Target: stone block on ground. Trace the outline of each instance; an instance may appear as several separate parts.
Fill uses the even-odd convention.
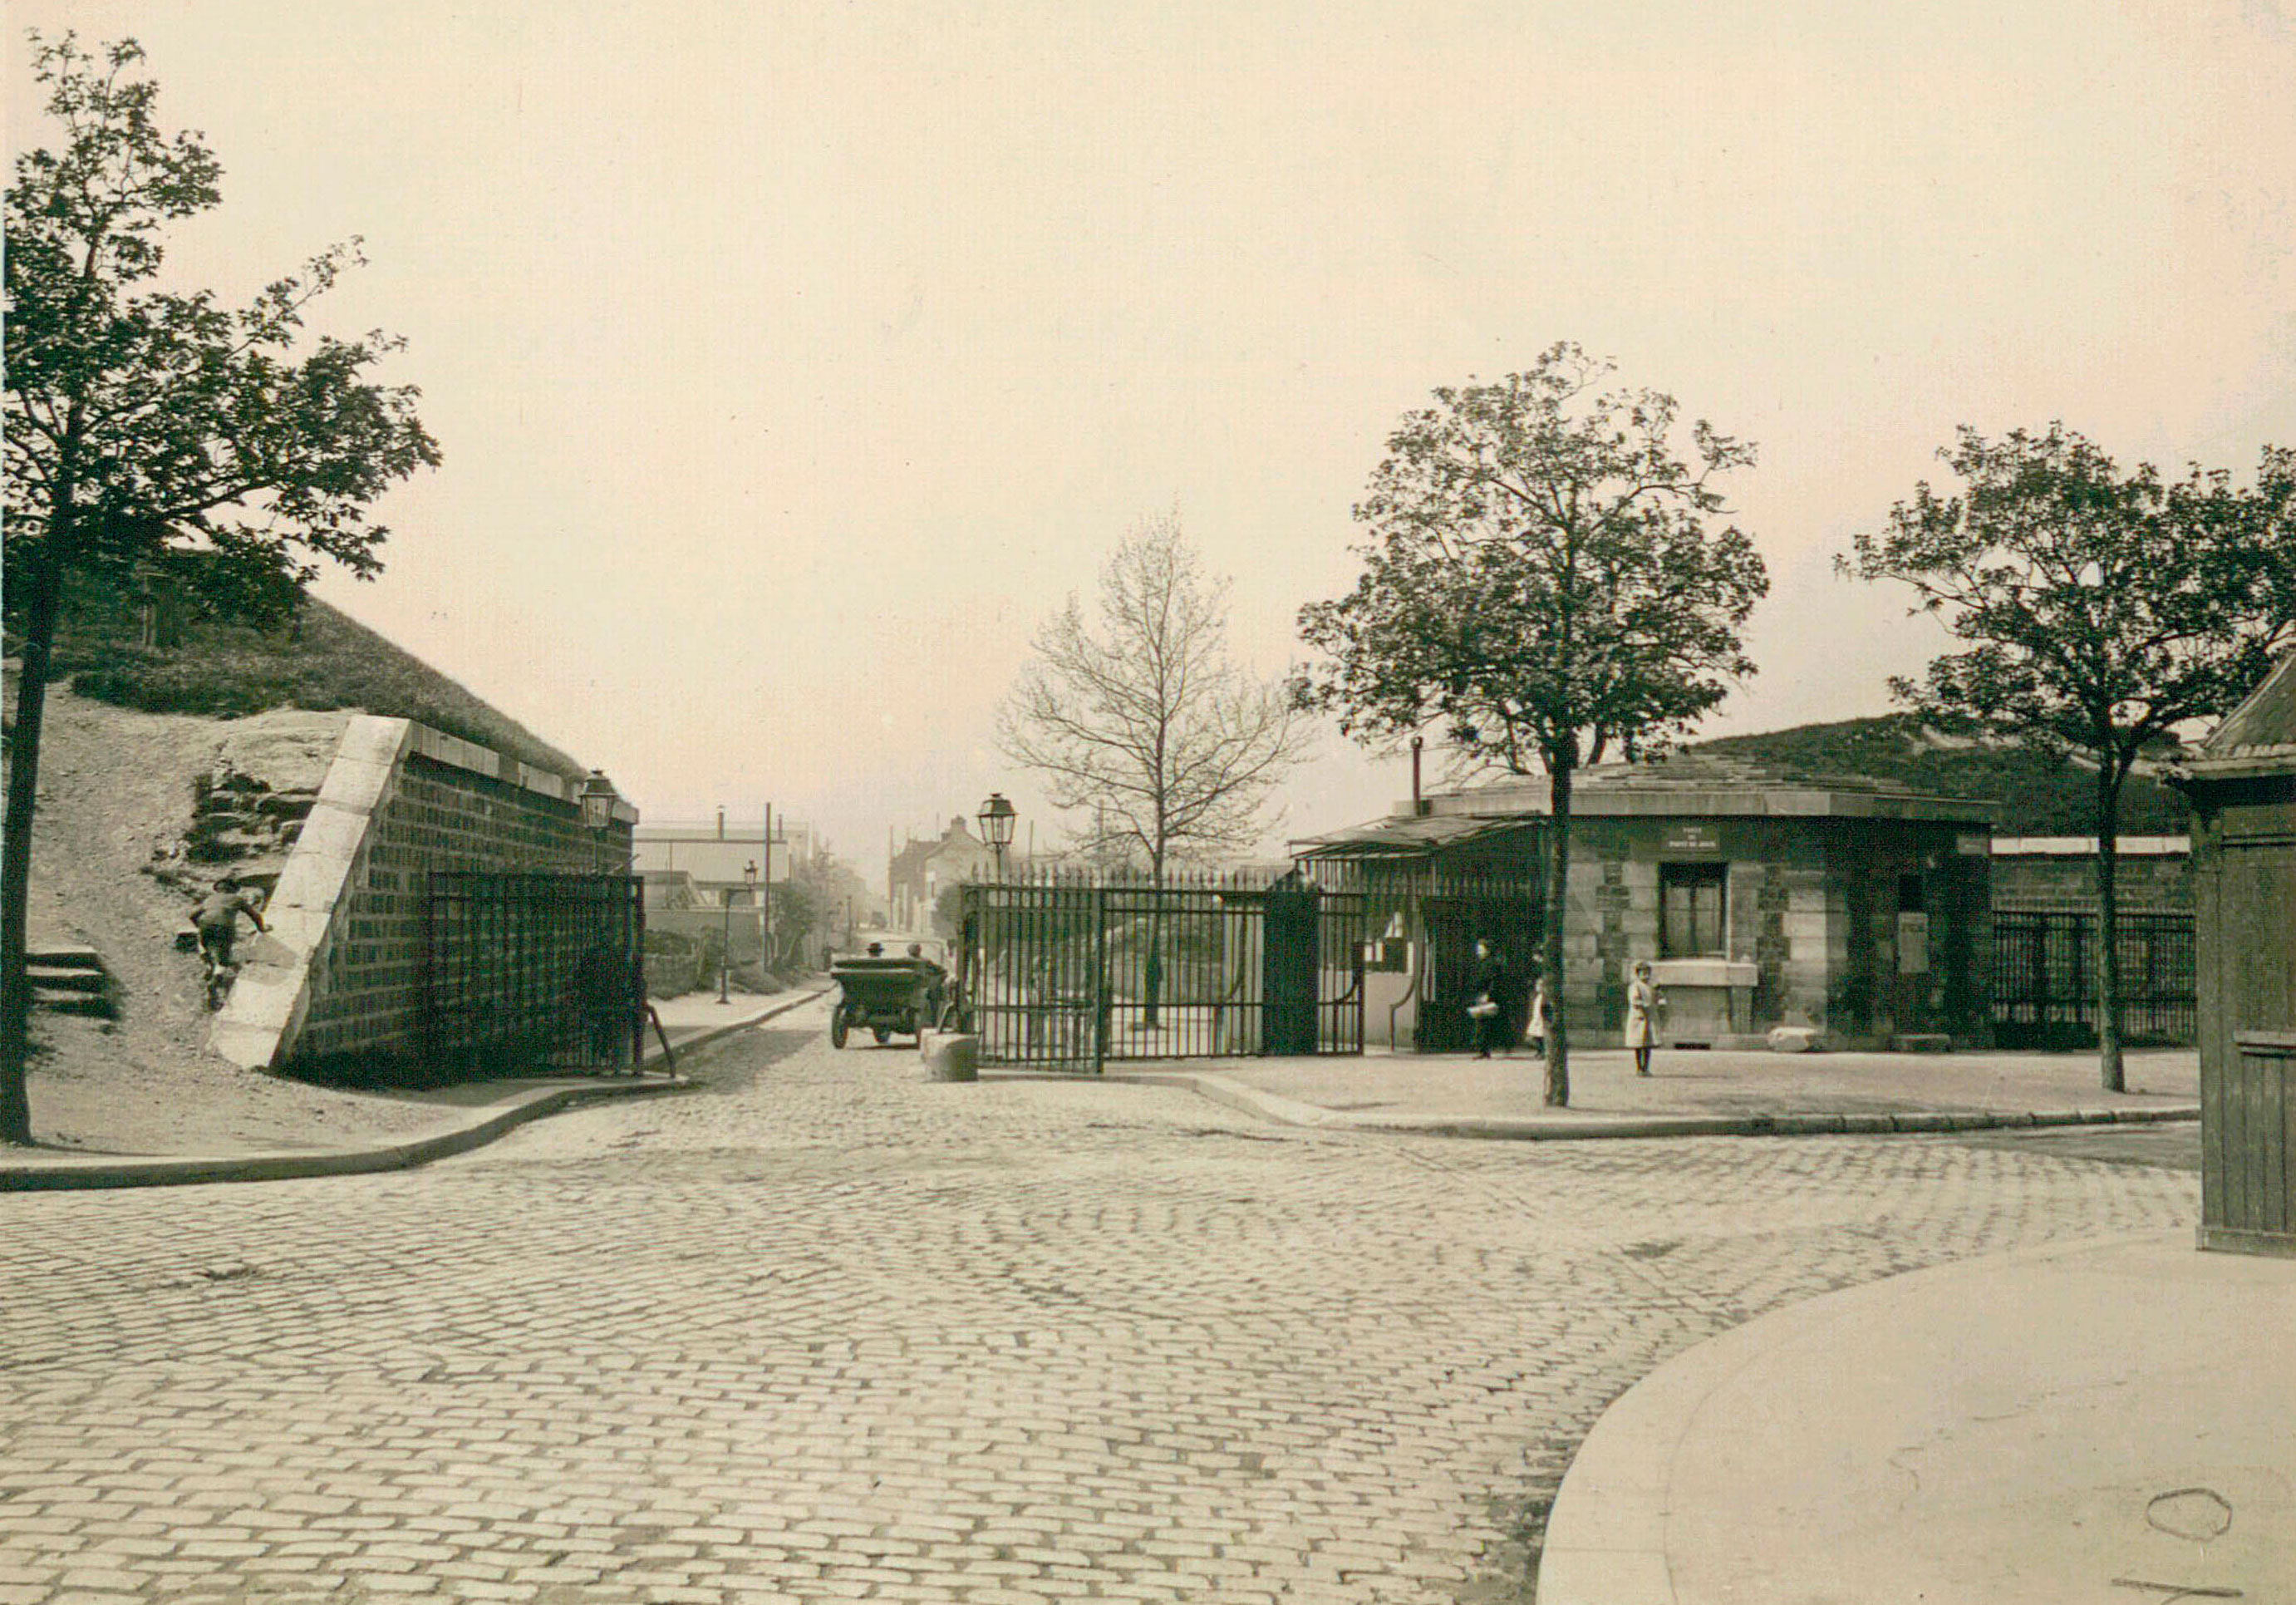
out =
[[[919,1034],[919,1053],[926,1070],[927,1079],[937,1082],[972,1082],[978,1080],[979,1041],[977,1034],[926,1031]]]
[[[1824,1044],[1820,1033],[1814,1027],[1781,1025],[1771,1030],[1767,1036],[1767,1044],[1770,1051],[1786,1053],[1804,1053],[1822,1050]]]

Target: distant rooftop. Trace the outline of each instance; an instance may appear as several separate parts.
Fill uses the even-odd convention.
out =
[[[1600,765],[1579,772],[1573,788],[1573,812],[1593,815],[1676,814],[1760,816],[1813,814],[1987,821],[1990,806],[1981,800],[1923,794],[1897,782],[1861,775],[1822,773],[1726,754],[1697,752],[1678,753],[1652,762]],[[1549,782],[1545,778],[1521,778],[1428,798],[1432,813],[1483,816],[1550,812]]]
[[[1648,763],[1601,765],[1580,771],[1572,788],[1572,811],[1576,817],[1819,817],[1888,819],[1989,825],[1993,804],[1981,800],[1930,794],[1870,776],[1816,773],[1718,753],[1681,753]],[[1428,795],[1416,813],[1407,802],[1381,820],[1297,844],[1304,857],[1344,848],[1351,854],[1393,854],[1455,848],[1529,826],[1552,813],[1550,783],[1543,777],[1512,777],[1486,786]]]
[[[2195,777],[2234,779],[2247,774],[2296,774],[2296,653],[2283,660],[2253,693],[2229,715],[2202,744],[2198,757],[2187,767]]]

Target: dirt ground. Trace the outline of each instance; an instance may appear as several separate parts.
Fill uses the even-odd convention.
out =
[[[237,1067],[206,1051],[199,957],[174,945],[194,901],[191,885],[173,886],[151,869],[171,868],[189,884],[209,874],[171,857],[193,816],[195,778],[224,759],[279,789],[314,787],[324,774],[348,714],[282,711],[235,720],[133,712],[61,693],[51,696],[44,734],[29,918],[32,939],[83,941],[99,951],[119,984],[124,1015],[114,1022],[35,1012],[36,1054],[29,1087],[35,1138],[44,1145],[91,1152],[190,1153],[221,1148],[310,1146],[413,1131],[436,1118],[436,1108],[419,1100],[320,1089]]]

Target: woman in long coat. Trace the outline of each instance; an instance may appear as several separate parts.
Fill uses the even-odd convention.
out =
[[[1633,967],[1631,982],[1628,989],[1624,1045],[1633,1050],[1637,1075],[1648,1076],[1655,1038],[1654,1017],[1658,1005],[1658,993],[1652,978],[1652,967],[1647,960],[1636,960]]]

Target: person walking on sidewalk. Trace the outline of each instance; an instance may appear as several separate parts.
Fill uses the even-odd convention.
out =
[[[1534,968],[1534,977],[1526,1025],[1528,1045],[1535,1055],[1544,1058],[1551,1022],[1551,1014],[1546,981],[1543,972]]]
[[[238,915],[244,912],[260,933],[267,933],[259,902],[241,890],[241,881],[228,871],[218,879],[213,890],[198,904],[193,918],[202,958],[209,1008],[219,1007],[221,990],[235,973],[233,956]]]
[[[1475,1058],[1490,1058],[1494,1047],[1505,1050],[1508,1045],[1506,1003],[1506,975],[1504,962],[1488,941],[1478,940],[1475,950],[1475,965],[1470,979],[1468,1013],[1474,1025]]]
[[[1650,1076],[1652,1050],[1655,1043],[1655,1016],[1660,1007],[1657,990],[1652,981],[1652,967],[1648,960],[1636,960],[1632,967],[1632,977],[1628,991],[1624,1044],[1633,1051],[1637,1075]]]

